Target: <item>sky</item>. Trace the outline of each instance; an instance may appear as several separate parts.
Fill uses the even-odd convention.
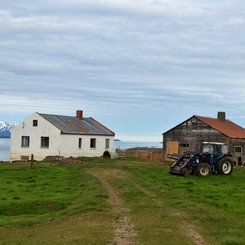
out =
[[[19,123],[34,112],[64,115],[75,115],[76,110],[84,110],[84,117],[93,117],[116,132],[116,139],[135,141],[161,141],[162,133],[194,115],[216,117],[218,111],[225,111],[229,119],[245,128],[245,1],[232,0],[100,0],[44,0],[40,1],[18,0],[0,0],[0,121],[11,123]]]

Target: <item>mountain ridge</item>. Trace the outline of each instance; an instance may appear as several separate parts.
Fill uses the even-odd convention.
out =
[[[7,122],[1,121],[0,122],[0,138],[10,138],[11,134],[11,128],[15,127],[15,125],[8,124]]]

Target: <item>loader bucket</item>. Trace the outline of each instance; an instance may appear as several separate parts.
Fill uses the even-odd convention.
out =
[[[171,166],[170,169],[169,173],[175,175],[182,175],[181,167],[179,166],[174,165],[176,166]]]
[[[169,173],[175,175],[180,175],[185,177],[189,175],[190,173],[190,171],[185,167],[186,168],[182,168],[179,166],[173,165],[175,166],[171,166]]]

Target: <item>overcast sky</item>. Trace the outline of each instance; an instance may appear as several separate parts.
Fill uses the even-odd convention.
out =
[[[149,140],[160,141],[162,133],[195,114],[205,116],[216,117],[217,111],[226,111],[228,118],[245,127],[245,2],[236,0],[76,0],[44,0],[40,1],[16,0],[0,0],[0,120],[12,123],[18,123],[34,112],[68,115],[74,115],[77,109],[83,109],[85,117],[92,116],[116,132],[116,137],[125,140]]]

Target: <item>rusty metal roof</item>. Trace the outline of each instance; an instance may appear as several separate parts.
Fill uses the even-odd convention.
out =
[[[212,118],[199,116],[195,115],[196,118],[208,125],[217,130],[228,137],[233,138],[245,139],[245,129],[241,127],[233,122],[229,120],[226,120],[222,121],[216,118]]]
[[[56,115],[46,114],[42,114],[38,113],[39,115],[48,121],[61,131],[62,134],[69,134],[90,135],[96,135],[113,136],[116,134],[115,133],[94,119],[92,117],[80,119],[76,117],[68,116]]]

